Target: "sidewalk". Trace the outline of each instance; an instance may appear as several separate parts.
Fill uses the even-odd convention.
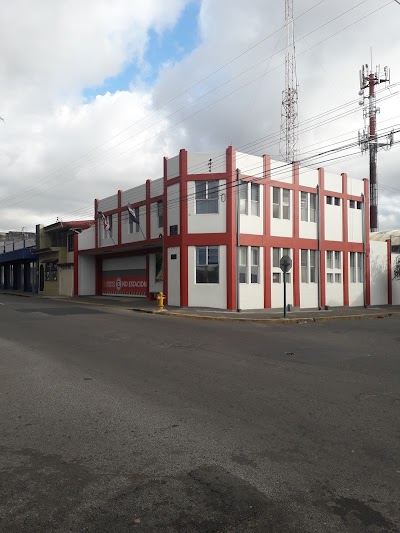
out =
[[[400,305],[371,306],[367,308],[361,307],[340,307],[327,310],[310,309],[287,312],[287,319],[283,318],[283,309],[249,310],[244,310],[240,312],[206,308],[198,308],[166,307],[163,311],[159,311],[156,301],[150,301],[144,298],[134,297],[92,296],[64,297],[54,297],[40,296],[36,294],[10,291],[0,291],[0,295],[4,294],[56,301],[61,301],[75,304],[79,304],[127,309],[135,312],[200,320],[231,321],[265,323],[293,323],[318,322],[334,320],[357,319],[394,317],[400,317]]]

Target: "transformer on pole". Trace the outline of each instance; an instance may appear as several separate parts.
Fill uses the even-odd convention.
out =
[[[370,232],[378,232],[378,200],[377,177],[377,153],[380,147],[388,149],[393,145],[393,131],[387,136],[384,142],[378,142],[377,125],[376,117],[380,110],[376,105],[376,101],[375,86],[383,83],[387,84],[390,83],[390,69],[384,66],[384,73],[381,75],[379,66],[374,73],[366,63],[360,71],[360,90],[359,95],[363,98],[359,101],[360,106],[364,106],[363,111],[365,126],[363,131],[359,133],[359,142],[362,152],[369,151],[370,173]],[[365,95],[366,88],[368,91],[367,95]]]
[[[282,94],[281,128],[280,143],[280,152],[286,162],[294,162],[297,153],[298,135],[298,89],[296,69],[293,10],[293,0],[285,0],[285,17],[286,39],[285,74],[285,88]]]

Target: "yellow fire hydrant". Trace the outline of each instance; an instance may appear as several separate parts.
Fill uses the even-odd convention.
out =
[[[159,309],[159,310],[163,310],[164,308],[164,302],[166,298],[162,292],[159,292],[157,296],[157,301]]]

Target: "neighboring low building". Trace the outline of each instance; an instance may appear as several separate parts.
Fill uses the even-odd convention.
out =
[[[312,169],[239,152],[230,146],[225,152],[194,153],[181,150],[179,155],[170,159],[164,158],[164,177],[94,202],[96,225],[79,235],[79,260],[75,265],[75,294],[147,295],[163,289],[169,305],[231,309],[279,308],[283,306],[283,276],[278,262],[284,254],[292,258],[292,268],[287,277],[287,303],[297,308],[313,308],[329,306],[357,306],[370,304],[369,203],[369,182],[330,173],[323,169]],[[239,192],[235,168],[240,168],[242,184]],[[129,205],[140,223],[138,227],[128,212]],[[237,218],[237,204],[240,214]]]
[[[400,254],[400,230],[388,230],[390,231],[376,232],[370,234],[370,239],[374,241],[386,242],[390,240],[391,252],[394,253]]]
[[[85,221],[57,222],[48,226],[38,225],[36,233],[36,246],[35,253],[38,258],[38,291],[40,295],[51,296],[73,296],[74,278],[73,279],[74,270],[74,247],[77,234],[93,225],[94,220],[83,220]]]
[[[36,242],[34,233],[7,232],[4,236],[0,243],[0,288],[4,290],[11,290],[27,292],[35,292],[36,267],[37,259],[33,251],[35,247]]]

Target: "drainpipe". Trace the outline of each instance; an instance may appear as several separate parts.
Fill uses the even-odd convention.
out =
[[[321,260],[320,253],[321,255],[320,246],[320,187],[321,186],[317,185],[317,232],[318,254],[318,281],[317,279],[318,287],[318,306],[321,311],[322,305],[321,284],[320,279],[321,275],[320,274],[320,266]]]
[[[362,196],[362,225],[363,229],[362,233],[363,243],[363,296],[364,306],[365,308],[367,306],[366,301],[366,281],[367,283],[366,276],[366,246],[367,238],[366,234],[367,230],[366,226],[365,205],[365,198],[363,193]],[[350,261],[349,264],[350,266]],[[356,274],[357,276],[357,271]]]

